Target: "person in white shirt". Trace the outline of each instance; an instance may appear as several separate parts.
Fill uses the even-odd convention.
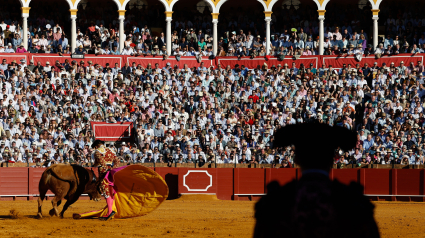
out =
[[[98,44],[96,49],[95,50],[95,54],[97,55],[101,55],[105,54],[105,51],[102,49],[100,44]]]
[[[16,30],[16,27],[14,22],[13,21],[9,27],[9,29],[13,34]]]
[[[46,49],[49,43],[48,42],[44,35],[41,35],[41,39],[39,39],[38,44],[38,46],[44,46],[45,50]]]
[[[15,53],[15,51],[12,47],[12,44],[10,43],[8,43],[8,47],[3,51],[6,53]]]
[[[380,42],[379,47],[376,48],[375,53],[376,54],[384,54],[385,49],[383,48],[383,44],[381,43]]]
[[[59,23],[57,23],[53,28],[53,32],[57,32],[62,34],[62,29],[59,25]]]
[[[48,62],[47,60],[46,65],[47,66],[43,67],[43,69],[47,74],[47,72],[51,72],[51,68],[52,68],[50,65],[49,60]]]
[[[331,47],[332,45],[332,43],[330,42],[328,37],[326,37],[325,40],[324,44],[323,42],[324,46],[325,49]]]
[[[82,38],[82,35],[78,35],[77,37],[76,44],[76,48],[80,48],[78,47],[82,46],[84,47],[84,42]]]
[[[173,54],[176,55],[178,55],[183,56],[184,54],[185,53],[179,50],[181,49],[177,48],[176,48]]]
[[[357,48],[357,49],[354,50],[354,54],[357,55],[358,54],[362,55],[364,52],[362,48],[362,46],[360,43]]]
[[[4,20],[2,20],[0,24],[0,26],[2,29],[2,31],[5,31],[6,29],[7,24],[4,23]]]
[[[20,60],[21,64],[17,65],[21,67],[20,70],[22,72],[24,72],[24,68],[27,67],[26,62],[26,60],[24,59],[22,59]]]
[[[61,75],[67,75],[64,77],[68,78],[70,77],[70,74],[66,71],[64,67],[63,67],[61,71],[58,76],[57,78],[55,73],[55,77],[51,78],[55,81],[53,82],[56,82],[56,80],[59,80],[60,85],[62,83],[61,78],[62,77],[64,76]]]
[[[130,150],[126,145],[125,142],[122,142],[122,144],[120,148],[118,148],[118,152],[120,155],[121,151],[125,154],[131,151]]]
[[[123,48],[122,55],[134,55],[134,51],[133,48],[131,48],[128,44],[124,50]]]

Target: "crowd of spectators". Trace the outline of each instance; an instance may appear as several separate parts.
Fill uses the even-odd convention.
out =
[[[133,121],[137,136],[136,141],[112,145],[123,162],[146,163],[227,163],[278,164],[284,168],[294,164],[293,148],[273,148],[273,134],[276,129],[289,124],[315,121],[348,128],[358,132],[358,145],[351,151],[336,151],[335,163],[344,164],[423,164],[424,138],[424,69],[423,61],[406,65],[365,64],[345,65],[340,69],[334,69],[331,64],[316,68],[311,65],[261,65],[249,69],[245,66],[206,68],[202,63],[193,68],[173,66],[168,63],[164,68],[154,65],[126,65],[120,69],[117,65],[101,66],[88,61],[47,62],[44,66],[39,62],[10,62],[3,58],[0,67],[0,134],[1,161],[33,163],[91,162],[93,136],[90,121],[114,122]],[[39,53],[116,54],[137,55],[166,54],[164,33],[154,36],[149,26],[149,20],[126,18],[125,48],[118,51],[117,21],[106,22],[99,16],[97,19],[81,18],[77,31],[77,49],[70,49],[69,35],[60,20],[48,20],[41,18],[29,22],[29,52]],[[361,21],[346,21],[341,24],[326,24],[325,54],[374,54],[378,57],[385,54],[410,53],[422,53],[425,46],[423,22],[421,18],[400,14],[396,21],[391,14],[385,22],[386,36],[374,52],[370,38]],[[233,16],[222,21],[230,30],[220,30],[218,56],[265,56],[264,26],[257,26],[254,18]],[[317,54],[317,20],[311,18],[298,24],[279,24],[279,19],[273,16],[271,54],[279,57]],[[195,15],[192,21],[180,16],[173,22],[172,55],[191,56],[212,56],[211,15]],[[19,22],[6,17],[0,19],[0,52],[26,52],[22,42],[22,28]],[[289,9],[290,16],[299,16],[301,12]],[[300,18],[294,17],[287,22],[295,22]]]
[[[218,163],[293,164],[294,154],[292,148],[273,148],[273,134],[276,129],[289,124],[317,121],[331,125],[342,126],[358,132],[358,144],[353,151],[338,151],[335,161],[342,164],[396,163],[409,164],[423,164],[423,143],[424,129],[423,98],[425,94],[422,61],[405,66],[403,61],[398,65],[347,65],[336,71],[330,64],[317,69],[310,65],[259,65],[251,70],[244,66],[207,68],[201,63],[197,68],[179,68],[168,63],[163,69],[150,64],[145,68],[135,64],[119,68],[118,65],[102,67],[89,61],[54,62],[43,65],[39,62],[7,62],[4,58],[0,66],[1,91],[0,104],[1,137],[0,144],[2,161],[27,162],[48,161],[52,162],[91,161],[91,144],[94,138],[89,122],[96,121],[111,123],[133,121],[137,135],[135,143],[123,143],[118,146],[117,153],[125,162]]]
[[[213,45],[211,15],[206,7],[202,13],[195,9],[176,12],[172,24],[172,52],[166,52],[166,40],[164,32],[152,32],[151,27],[156,24],[152,19],[164,17],[146,8],[138,9],[136,6],[127,11],[125,20],[124,49],[119,49],[119,27],[114,8],[110,6],[95,8],[88,3],[84,9],[79,10],[77,20],[77,30],[76,49],[70,49],[69,19],[63,16],[67,14],[54,14],[50,12],[62,12],[64,7],[48,6],[45,16],[32,13],[46,10],[35,6],[28,21],[29,45],[21,47],[23,30],[20,18],[11,17],[8,12],[0,12],[0,52],[13,52],[56,53],[63,54],[67,53],[148,55],[212,56]],[[402,14],[396,9],[382,9],[384,17],[381,24],[385,26],[385,38],[380,40],[376,52],[372,40],[370,24],[372,19],[364,17],[371,12],[367,5],[361,9],[354,7],[353,12],[339,16],[330,14],[325,22],[325,55],[379,54],[422,53],[425,47],[424,28],[425,19],[417,12],[407,11]],[[304,6],[296,9],[292,6],[276,10],[272,16],[271,31],[270,55],[278,57],[318,54],[319,38],[318,20],[314,15],[316,6]],[[263,11],[232,7],[221,15],[219,21],[218,48],[216,56],[248,56],[253,57],[266,55],[266,43],[264,15]],[[137,18],[138,14],[144,17]]]

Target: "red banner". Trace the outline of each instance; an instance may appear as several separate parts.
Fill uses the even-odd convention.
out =
[[[84,59],[75,59],[78,63],[79,64],[82,60],[84,61],[86,66],[88,66],[88,61],[92,61],[94,65],[95,64],[98,64],[105,68],[107,62],[108,63],[112,69],[115,65],[116,62],[120,68],[124,66],[123,61],[123,56],[119,55],[98,55],[100,56],[92,55],[85,55]],[[37,66],[37,62],[41,62],[42,65],[45,65],[46,62],[49,61],[50,65],[54,65],[57,59],[60,63],[64,63],[66,59],[68,59],[70,63],[72,60],[70,55],[58,56],[60,55],[54,54],[30,54],[31,60],[32,58]],[[1,54],[0,59],[2,56]]]
[[[168,59],[164,60],[162,56],[152,57],[153,56],[142,57],[138,57],[128,56],[126,60],[127,63],[131,66],[133,62],[135,62],[137,66],[139,64],[143,67],[147,67],[148,63],[152,63],[151,64],[153,68],[156,63],[158,63],[160,68],[166,67],[166,63],[170,63],[171,67],[173,67],[176,65],[180,68],[184,68],[184,65],[187,64],[189,68],[196,67],[196,68],[200,66],[200,63],[198,63],[195,57],[187,57],[189,56],[184,57],[182,56],[179,61],[173,56],[169,57]],[[202,62],[204,63],[204,67],[208,67],[212,65],[213,65],[214,61],[209,59],[207,58],[209,57],[203,57]]]
[[[405,66],[409,66],[411,61],[416,65],[418,61],[424,62],[423,61],[424,54],[419,54],[415,55],[409,54],[399,54],[401,55],[389,56],[384,56],[378,59],[374,56],[362,57],[361,61],[357,61],[354,56],[341,57],[327,56],[321,56],[322,60],[319,67],[324,63],[327,68],[330,64],[334,68],[342,68],[344,64],[348,65],[349,64],[354,67],[358,63],[362,68],[366,62],[369,66],[373,66],[375,61],[380,68],[384,62],[389,67],[392,61],[397,68],[403,60]]]
[[[130,141],[134,138],[133,131],[133,123],[131,122],[110,123],[100,122],[91,122],[91,125],[96,139],[98,139],[104,141]]]
[[[281,61],[276,58],[271,58],[267,60],[265,57],[257,57],[252,59],[249,57],[243,57],[239,59],[236,57],[216,57],[213,61],[205,57],[203,59],[204,67],[212,66],[217,67],[219,63],[223,69],[228,65],[233,68],[236,64],[243,65],[249,69],[253,69],[266,63],[269,69],[275,64],[276,68],[279,64],[283,67],[286,62],[290,69],[295,62],[297,69],[302,64],[307,67],[312,63],[315,68],[320,68],[324,63],[327,67],[331,64],[335,69],[342,68],[343,64],[350,64],[354,67],[358,62],[362,68],[366,62],[372,66],[376,61],[380,67],[385,62],[388,66],[393,62],[397,67],[402,60],[407,67],[412,62],[416,65],[418,60],[423,62],[424,54],[401,54],[393,56],[383,56],[377,60],[374,56],[363,57],[361,61],[357,61],[354,56],[341,57],[331,56],[320,56],[316,55],[310,56],[302,56],[297,59],[290,56]],[[145,67],[150,63],[154,66],[157,62],[160,68],[164,68],[168,62],[173,68],[175,64],[182,69],[185,63],[191,68],[200,66],[195,57],[181,57],[179,61],[172,55],[166,61],[160,56],[156,57],[150,56],[142,57],[115,55],[100,55],[98,56],[86,54],[83,59],[75,59],[78,63],[82,60],[86,61],[91,61],[95,64],[99,64],[104,67],[108,62],[112,68],[117,62],[119,67],[123,67],[126,62],[130,65],[134,62]],[[39,61],[43,66],[48,60],[52,66],[57,59],[62,63],[67,59],[72,60],[70,55],[59,56],[58,54],[41,54],[19,53],[14,54],[6,53],[0,54],[0,59],[6,59],[8,64],[14,60],[19,64],[21,59],[26,59],[27,63],[32,58],[35,64]]]
[[[15,53],[17,54],[9,53],[3,53],[5,54],[1,54],[0,57],[1,60],[5,59],[6,59],[7,63],[8,64],[13,63],[11,62],[16,61],[17,64],[20,64],[20,60],[23,59],[25,59],[27,63],[25,64],[28,64],[29,58],[28,59],[29,55],[28,53]],[[2,61],[0,62],[1,63]]]
[[[291,56],[287,56],[284,60],[281,61],[276,58],[271,58],[267,60],[263,57],[257,57],[252,59],[249,57],[242,57],[239,61],[237,57],[217,57],[215,64],[218,66],[220,63],[221,68],[226,68],[229,64],[232,69],[237,63],[240,67],[243,65],[249,69],[257,68],[257,66],[263,66],[264,63],[266,63],[269,69],[274,65],[277,67],[279,64],[283,67],[285,63],[288,64],[288,67],[291,68],[294,61],[298,69],[302,63],[305,67],[309,67],[311,62],[315,68],[318,68],[320,63],[320,57],[316,56],[302,56],[297,60]]]

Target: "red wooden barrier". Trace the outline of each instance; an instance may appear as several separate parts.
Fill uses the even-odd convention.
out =
[[[44,168],[30,168],[29,171],[29,181],[28,194],[32,195],[33,194],[39,194],[38,188],[39,182],[43,173],[46,169]],[[53,193],[49,190],[47,193],[48,195],[52,195]],[[33,199],[33,196],[31,196],[30,195],[29,200]]]
[[[154,168],[155,172],[157,172],[165,181],[168,185],[169,189],[169,194],[168,199],[173,199],[178,198],[178,184],[179,186],[178,179],[178,172],[179,168],[169,168],[163,167],[165,168]]]
[[[265,169],[265,186],[271,182],[273,181],[277,181],[280,185],[283,185],[293,180],[297,179],[297,177],[298,169],[294,168],[282,169],[271,169],[267,168],[269,169]],[[266,186],[264,192],[267,193],[267,188]]]
[[[371,195],[379,194],[380,195],[390,195],[392,194],[391,177],[392,177],[391,173],[391,169],[363,169],[365,174],[365,180],[363,185],[364,187],[364,194]]]
[[[0,191],[2,195],[23,195],[28,193],[28,168],[22,167],[24,168],[0,168]]]
[[[336,179],[337,180],[342,183],[347,185],[351,183],[352,182],[360,182],[360,178],[359,180],[360,174],[360,169],[341,169],[337,170],[331,170],[330,174],[330,178],[334,180]]]
[[[24,195],[28,194],[28,168],[0,168],[0,194],[3,195],[0,200],[13,200],[19,195]]]
[[[418,170],[396,170],[396,176],[397,190],[392,192],[394,193],[392,194],[401,195],[410,195],[415,194],[422,195],[423,193],[423,187],[421,189],[421,185],[423,186],[423,181],[421,181],[421,175],[423,174],[423,170],[422,169]]]
[[[221,169],[216,169],[216,173],[217,177],[216,182],[217,180],[217,198],[221,200],[233,200],[234,188],[233,183],[234,185],[234,169],[232,168],[219,168]]]
[[[265,169],[261,169],[239,168],[234,168],[234,200],[257,200],[264,195],[265,187]]]
[[[167,167],[163,168],[153,168],[158,174],[164,178],[169,187],[169,199],[177,199],[179,194],[197,194],[201,193],[208,194],[216,194],[219,199],[226,200],[257,200],[267,192],[267,184],[272,181],[276,181],[283,185],[301,176],[299,169],[281,169],[221,168],[217,169],[213,168],[186,168]],[[374,200],[393,200],[424,201],[425,189],[425,169],[336,169],[330,171],[330,179],[336,179],[345,184],[353,182],[358,182],[364,186],[364,193]],[[38,194],[38,182],[45,168],[10,168],[0,168],[0,200],[10,200],[22,198],[27,199],[31,199]],[[48,194],[52,194],[49,190]]]

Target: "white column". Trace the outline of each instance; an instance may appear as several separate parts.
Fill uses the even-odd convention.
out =
[[[372,19],[373,19],[373,45],[374,49],[376,49],[378,44],[378,21],[379,17],[374,15]]]
[[[28,34],[27,17],[25,16],[23,16],[23,42],[22,42],[24,46],[24,48],[28,50]]]
[[[23,23],[22,26],[23,30],[23,34],[22,38],[23,40],[22,44],[23,44],[25,49],[28,50],[28,29],[27,20],[29,16],[29,13],[30,7],[21,7],[22,15],[23,20],[22,18]]]
[[[168,19],[167,17],[166,22],[166,46],[167,54],[170,55],[171,55],[172,48],[171,45],[172,47],[171,37],[172,39],[171,27],[171,23],[172,19]]]
[[[319,55],[323,55],[324,51],[324,16],[319,16]]]
[[[121,53],[124,48],[124,43],[125,39],[124,32],[124,22],[125,16],[119,16],[119,50]]]
[[[75,15],[71,15],[71,38],[70,36],[71,44],[71,52],[73,53],[75,51],[76,47],[76,37],[77,39],[76,32],[76,20],[77,16]]]
[[[218,46],[218,38],[217,40],[218,36],[217,29],[218,19],[214,19],[212,20],[213,26],[213,55],[216,56],[217,56]]]
[[[270,26],[271,18],[266,17],[265,22],[266,20],[266,55],[269,55],[270,53],[270,46],[271,42],[270,37]]]
[[[270,28],[271,16],[272,12],[270,11],[264,11],[266,24],[266,55],[269,55],[271,47],[270,48],[271,43],[270,36]]]
[[[167,54],[170,55],[172,54],[172,44],[171,40],[172,36],[171,30],[172,14],[174,12],[170,11],[165,11],[166,19],[166,30],[165,34],[166,40],[166,46]]]
[[[70,9],[71,26],[71,30],[70,37],[68,37],[68,42],[70,39],[70,49],[71,53],[74,53],[76,48],[76,37],[77,39],[76,32],[76,24],[77,14],[78,10],[76,9]]]
[[[124,26],[125,14],[126,10],[118,10],[119,16],[119,50],[121,53],[124,48],[125,35],[124,34]]]

